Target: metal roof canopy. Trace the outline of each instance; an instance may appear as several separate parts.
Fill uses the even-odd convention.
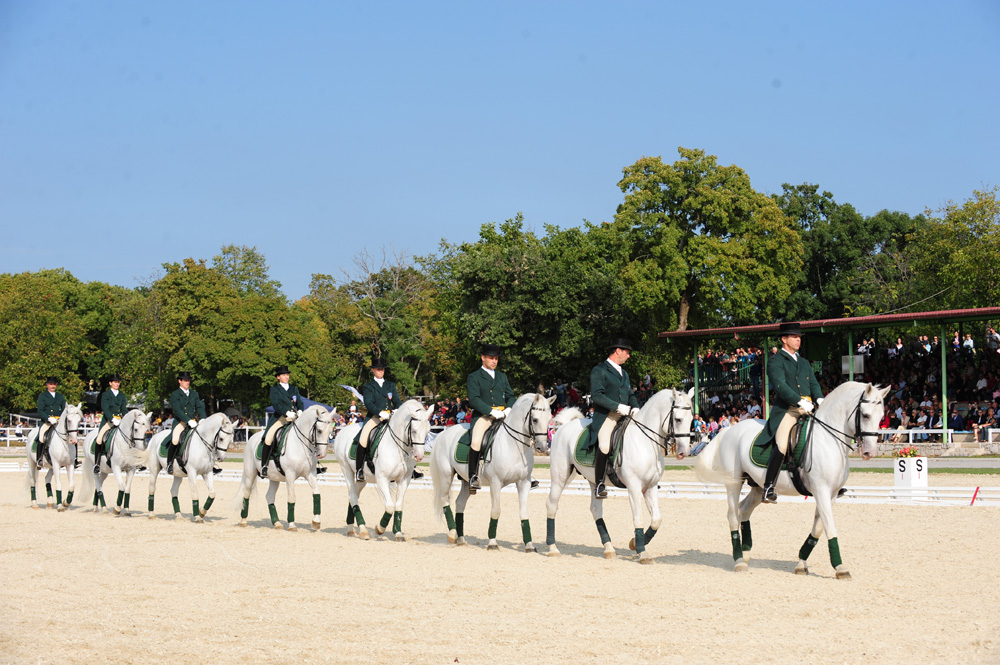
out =
[[[890,327],[916,327],[922,325],[940,325],[941,389],[942,419],[946,421],[948,412],[947,385],[947,350],[945,324],[992,320],[1000,318],[1000,307],[983,308],[964,309],[911,313],[902,313],[804,321],[799,322],[803,333],[812,332],[826,333],[835,330],[842,330],[848,333],[848,356],[854,356],[853,330]],[[698,394],[698,341],[742,336],[747,337],[766,337],[779,333],[780,323],[708,329],[662,332],[658,336],[662,338],[685,338],[695,341],[694,357],[695,413],[699,413]],[[767,353],[764,357],[764,412],[769,410],[769,381],[767,377]],[[850,362],[849,380],[854,380],[853,363]]]
[[[851,331],[861,329],[941,324],[1000,319],[1000,307],[969,309],[943,310],[928,312],[891,314],[816,320],[799,322],[803,331],[826,332],[836,329]],[[658,336],[662,338],[719,339],[736,335],[751,337],[756,336],[769,336],[778,332],[780,323],[707,329],[661,332]]]

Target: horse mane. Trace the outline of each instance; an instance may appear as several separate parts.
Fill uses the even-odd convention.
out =
[[[556,429],[576,419],[580,419],[585,417],[582,411],[576,407],[568,407],[559,411],[552,419],[551,423]]]

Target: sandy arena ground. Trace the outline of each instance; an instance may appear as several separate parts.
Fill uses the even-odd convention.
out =
[[[30,509],[22,474],[1,473],[0,484],[0,663],[284,663],[301,662],[422,663],[1000,663],[1000,507],[841,505],[836,510],[843,557],[855,579],[835,580],[823,537],[810,559],[810,576],[792,575],[798,550],[812,523],[811,505],[792,503],[761,507],[754,516],[755,545],[749,573],[734,574],[723,500],[661,499],[665,525],[648,548],[657,558],[654,566],[641,566],[626,546],[632,532],[627,498],[607,499],[604,513],[620,558],[605,561],[585,496],[564,496],[556,527],[563,557],[523,554],[515,494],[505,494],[499,530],[500,552],[485,551],[489,496],[473,496],[466,518],[471,547],[448,546],[444,529],[432,516],[430,491],[411,490],[403,523],[408,543],[346,537],[344,487],[323,488],[323,530],[292,533],[271,529],[261,493],[252,500],[249,528],[238,527],[235,482],[217,483],[218,499],[204,524],[170,520],[169,484],[159,483],[156,520],[146,519],[146,480],[136,479],[132,501],[139,514],[127,519],[85,512],[83,496],[69,512]],[[535,491],[530,504],[534,541],[544,550],[546,493]],[[999,476],[931,476],[931,484],[951,486],[999,485]],[[383,512],[375,491],[367,489],[360,504],[371,527]],[[300,526],[309,524],[311,498],[302,485],[296,511]],[[889,474],[854,474],[850,485],[892,484]],[[669,471],[667,480],[694,481],[693,472]],[[187,518],[191,505],[186,483],[179,496]],[[110,479],[104,489],[110,503],[117,494]],[[278,494],[279,515],[285,516],[284,488]]]

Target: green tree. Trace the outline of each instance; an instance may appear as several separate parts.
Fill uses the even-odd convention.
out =
[[[265,256],[256,246],[250,247],[231,244],[221,247],[221,253],[213,258],[211,267],[226,278],[240,296],[257,296],[272,299],[284,299],[280,282],[271,279]]]

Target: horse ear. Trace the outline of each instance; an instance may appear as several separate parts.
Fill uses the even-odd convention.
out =
[[[554,402],[555,401],[557,396],[555,394],[547,399],[549,405],[551,406]]]
[[[145,413],[147,419],[151,421],[152,419],[152,411]]]
[[[695,392],[694,386],[686,393],[689,398],[693,399]]]
[[[78,409],[82,409],[82,402],[78,403],[76,408]]]
[[[887,396],[890,391],[892,387],[892,385],[891,384],[887,386],[882,390],[880,392],[882,399],[883,399]]]
[[[427,409],[427,413],[428,417],[433,413],[435,406],[435,404],[431,404]]]

